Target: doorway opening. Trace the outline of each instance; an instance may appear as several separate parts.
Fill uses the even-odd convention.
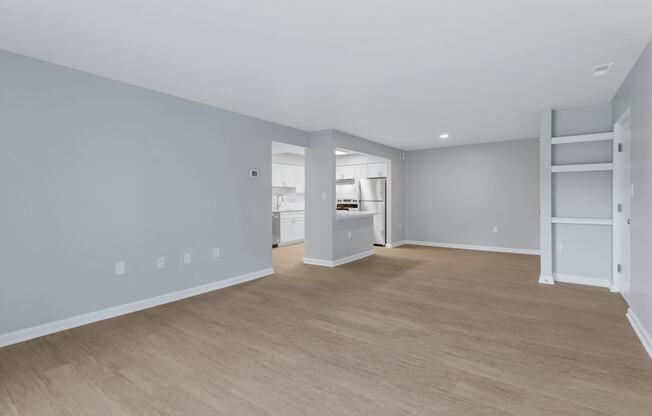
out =
[[[375,212],[373,224],[374,245],[385,246],[391,242],[391,160],[386,158],[345,149],[336,148],[336,210],[347,210]]]
[[[271,197],[272,225],[272,248],[295,245],[302,250],[305,237],[305,192],[306,188],[305,173],[305,148],[279,142],[272,142]]]

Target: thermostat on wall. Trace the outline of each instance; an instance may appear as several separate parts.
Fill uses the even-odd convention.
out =
[[[249,177],[252,178],[256,179],[259,178],[260,174],[260,170],[258,169],[249,169]]]

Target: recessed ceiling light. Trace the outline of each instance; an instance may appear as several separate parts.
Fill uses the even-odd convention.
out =
[[[594,76],[602,76],[608,73],[613,65],[613,63],[607,63],[609,64],[605,64],[592,67],[592,72]]]
[[[442,139],[447,139],[449,138],[449,134],[447,133],[443,133],[438,136]]]
[[[335,150],[335,155],[345,155],[348,153],[345,151],[339,150]]]

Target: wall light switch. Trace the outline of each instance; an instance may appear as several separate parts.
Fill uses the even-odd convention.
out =
[[[402,229],[402,225],[400,222],[398,225],[399,230]]]
[[[213,258],[219,258],[220,256],[220,249],[218,248],[213,248]]]
[[[556,251],[559,252],[563,251],[563,246],[562,242],[557,242],[556,245]]]
[[[326,200],[327,199],[326,192],[322,192],[322,200]]]
[[[161,269],[165,268],[165,257],[157,257],[156,262],[156,267],[157,269]]]
[[[192,256],[190,252],[186,253],[184,253],[183,258],[183,263],[186,264],[190,264],[192,260]]]
[[[126,269],[125,262],[123,261],[119,262],[116,262],[115,265],[115,275],[121,275],[125,274]]]
[[[498,227],[499,226],[495,225],[493,227],[493,232],[496,233],[498,232]]]
[[[352,237],[352,232],[350,231],[348,231],[347,235],[348,239],[351,239]]]

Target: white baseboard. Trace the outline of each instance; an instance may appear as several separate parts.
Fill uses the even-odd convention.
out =
[[[84,325],[150,308],[201,294],[261,278],[273,274],[273,268],[265,269],[214,282],[169,293],[84,314],[51,322],[28,328],[18,330],[0,335],[0,347],[6,346]]]
[[[279,247],[291,245],[301,243],[305,242],[304,241],[304,239],[296,239],[298,240],[293,240],[282,242],[278,244]]]
[[[305,258],[304,256],[303,261],[304,264],[320,266],[329,267],[334,267],[333,261],[332,260],[328,260],[313,258]]]
[[[553,285],[555,284],[553,276],[541,274],[539,278],[538,283],[542,284]]]
[[[652,338],[650,335],[641,324],[637,317],[631,308],[629,308],[626,315],[630,323],[636,334],[639,338],[644,348],[652,360]]]
[[[590,277],[573,275],[554,273],[554,280],[560,282],[577,284],[593,286],[609,288],[611,284],[609,279]]]
[[[347,263],[352,262],[371,255],[376,254],[372,248],[371,250],[359,253],[353,255],[338,259],[334,260],[328,260],[312,258],[303,258],[303,263],[313,265],[328,267],[335,267]]]
[[[385,247],[390,248],[396,248],[405,244],[407,244],[407,242],[406,240],[402,240],[395,243],[389,243],[385,245]]]
[[[496,252],[520,254],[533,255],[540,255],[540,250],[501,247],[474,245],[463,244],[441,243],[424,241],[410,240],[404,240],[402,244],[409,244],[425,246],[448,248],[483,251]]]

